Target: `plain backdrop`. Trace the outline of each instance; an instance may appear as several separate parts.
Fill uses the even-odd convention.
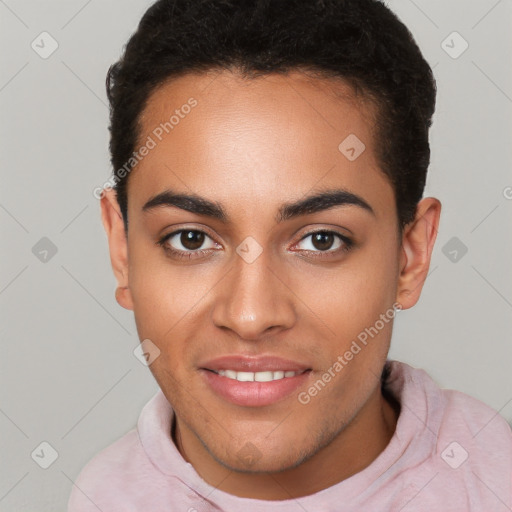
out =
[[[132,313],[122,309],[114,300],[115,285],[94,188],[103,184],[110,174],[108,143],[108,110],[104,87],[106,70],[116,59],[150,1],[142,0],[0,0],[1,63],[0,68],[0,162],[2,174],[0,192],[1,259],[0,280],[1,397],[0,408],[1,449],[0,511],[9,512],[64,510],[76,475],[91,457],[134,427],[141,409],[158,388],[149,371],[133,354],[138,340]],[[429,273],[419,304],[396,318],[390,357],[425,369],[442,387],[461,390],[489,404],[512,423],[512,174],[511,170],[512,100],[512,2],[508,0],[396,0],[388,3],[412,31],[437,78],[438,100],[431,136],[432,160],[425,196],[437,196],[443,204],[442,219]],[[57,44],[57,50],[43,58]]]

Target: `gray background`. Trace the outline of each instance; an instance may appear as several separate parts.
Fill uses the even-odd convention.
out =
[[[109,177],[108,114],[104,83],[107,68],[115,60],[150,2],[113,0],[0,0],[0,35],[2,54],[0,70],[0,152],[2,179],[0,198],[1,254],[0,289],[1,388],[0,417],[2,464],[0,487],[0,511],[64,511],[72,485],[82,467],[96,453],[134,427],[141,409],[158,388],[148,369],[132,353],[138,342],[132,313],[119,308],[114,298],[115,284],[96,200],[91,192]],[[511,158],[512,111],[511,42],[512,0],[396,0],[389,3],[414,34],[438,81],[438,105],[431,134],[432,161],[426,194],[438,197],[443,205],[442,219],[428,279],[418,306],[399,314],[395,324],[391,356],[425,369],[441,386],[461,390],[488,403],[512,423],[512,345],[509,338],[512,325],[512,187]],[[45,60],[30,46],[43,30],[49,32],[60,47]],[[52,450],[39,445],[46,440],[59,455],[47,470],[39,466]],[[462,42],[449,34],[456,30],[470,45],[457,59]],[[48,245],[49,238],[58,251],[45,253]]]

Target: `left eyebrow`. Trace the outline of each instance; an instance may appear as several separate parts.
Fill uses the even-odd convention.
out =
[[[375,216],[373,208],[361,197],[353,193],[343,189],[329,190],[305,198],[295,202],[285,204],[280,208],[276,219],[278,223],[303,215],[315,213],[335,207],[340,206],[355,206],[367,211]]]
[[[373,208],[361,197],[347,190],[341,189],[324,191],[297,201],[283,204],[279,209],[275,221],[279,223],[301,216],[315,213],[340,206],[355,206],[375,215]],[[230,219],[222,205],[195,194],[184,194],[167,190],[148,200],[141,209],[145,212],[158,207],[175,207],[196,214],[216,219],[224,223],[230,223]]]

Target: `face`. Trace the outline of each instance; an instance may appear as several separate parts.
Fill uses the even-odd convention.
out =
[[[152,146],[130,174],[128,186],[128,242],[119,235],[110,249],[122,254],[121,246],[126,243],[126,258],[112,256],[119,280],[125,287],[119,303],[134,311],[139,338],[151,341],[149,352],[158,355],[149,367],[175,411],[181,433],[201,446],[213,459],[234,470],[246,471],[249,459],[252,471],[277,471],[293,467],[313,456],[360,416],[379,391],[379,379],[391,338],[393,304],[400,299],[401,278],[407,258],[397,234],[397,216],[393,189],[375,161],[370,106],[348,98],[350,88],[339,82],[335,90],[347,93],[347,99],[333,93],[333,84],[309,79],[299,73],[246,80],[226,72],[214,74],[188,75],[164,85],[153,93],[141,118],[140,145]]]

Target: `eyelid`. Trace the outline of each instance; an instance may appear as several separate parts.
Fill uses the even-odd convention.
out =
[[[355,244],[354,240],[350,237],[341,233],[335,229],[331,228],[318,228],[311,231],[302,234],[298,241],[293,244],[293,248],[294,247],[307,238],[318,233],[324,233],[331,234],[337,237],[342,243],[342,247],[335,249],[330,249],[323,251],[319,250],[315,251],[304,249],[302,251],[319,253],[326,254],[333,254],[339,251],[344,250],[348,250]]]
[[[182,226],[172,226],[173,230],[163,235],[159,236],[159,240],[168,239],[175,235],[184,231],[192,231],[199,232],[203,233],[220,245],[216,240],[217,236],[213,234],[213,233],[207,226],[201,225],[189,226],[186,225]]]
[[[221,245],[209,234],[208,229],[193,227],[195,228],[187,227],[180,227],[160,237],[157,241],[156,244],[162,248],[167,255],[175,261],[186,260],[191,261],[197,259],[195,258],[207,257],[211,255],[219,249],[217,247],[213,248],[189,250],[177,249],[168,244],[168,241],[183,232],[192,231],[206,235],[212,242],[216,246]]]
[[[191,231],[204,234],[217,246],[221,245],[209,231],[207,228],[190,227],[184,226],[186,227],[180,227],[171,231],[165,235],[161,236],[157,242],[157,244],[163,245],[171,239],[176,236],[182,233]],[[189,253],[204,251],[212,250],[212,248],[206,249],[198,249],[193,251],[191,250],[185,251],[178,249],[173,249],[180,252],[191,252]]]

